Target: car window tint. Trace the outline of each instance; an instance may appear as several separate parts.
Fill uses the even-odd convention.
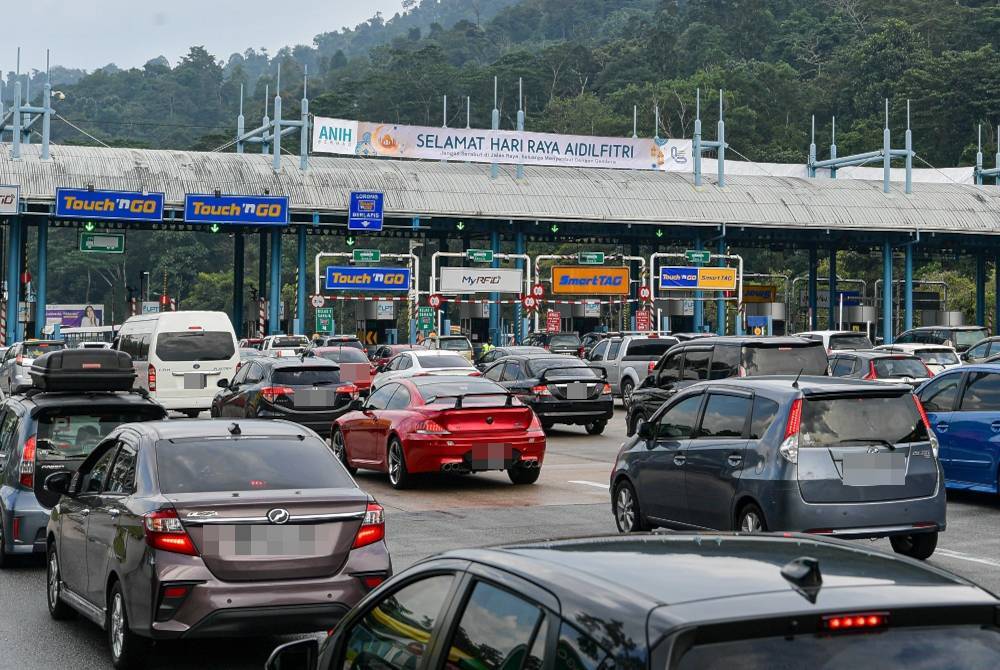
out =
[[[992,355],[1000,353],[1000,340],[989,343],[989,354],[987,355]]]
[[[409,390],[401,385],[397,385],[397,389],[387,404],[386,409],[391,410],[398,410],[406,408],[410,404],[411,396]]]
[[[111,470],[110,476],[106,490],[111,493],[129,494],[135,492],[136,452],[132,446],[123,444],[119,451]]]
[[[519,362],[513,361],[508,361],[501,377],[501,381],[515,381],[519,379],[521,374],[521,366]]]
[[[719,394],[709,394],[698,435],[701,438],[737,438],[743,435],[746,420],[751,408],[751,398]]]
[[[366,403],[366,408],[378,410],[385,409],[398,384],[391,384],[381,387],[372,393],[369,397]]]
[[[686,352],[683,371],[683,379],[689,381],[704,380],[708,379],[709,366],[711,357],[711,350],[689,350]]]
[[[608,352],[606,358],[609,360],[616,360],[621,349],[622,344],[622,340],[615,340],[610,342]]]
[[[837,377],[849,375],[853,369],[853,359],[845,358],[838,358],[833,360],[832,371],[832,375]]]
[[[18,418],[14,411],[8,409],[4,415],[0,427],[0,455],[6,458],[10,456],[13,450],[13,444],[16,442],[15,437],[17,433]],[[4,465],[0,462],[0,466]]]
[[[660,380],[664,382],[669,381],[680,380],[682,353],[677,353],[669,356],[664,362],[659,374]]]
[[[189,331],[160,333],[157,337],[155,345],[155,354],[160,360],[172,362],[187,361],[204,361],[227,360],[235,354],[235,342],[231,333],[223,331],[194,331]]]
[[[471,365],[467,359],[459,355],[447,354],[442,355],[426,356],[419,358],[420,367],[427,369],[460,368],[470,368]]]
[[[710,371],[710,379],[724,379],[738,376],[739,356],[740,350],[738,346],[734,346],[716,345]]]
[[[449,658],[473,658],[477,660],[475,667],[484,670],[493,670],[522,667],[527,650],[531,648],[536,629],[542,618],[542,611],[535,605],[487,583],[479,582],[475,586],[451,640]]]
[[[690,437],[693,433],[703,395],[699,394],[683,400],[668,409],[660,419],[658,424],[657,437],[669,439],[681,439]]]
[[[499,381],[501,377],[505,364],[506,363],[500,362],[493,366],[483,373],[483,377],[484,377],[493,381]]]
[[[264,368],[260,365],[256,363],[251,363],[250,368],[247,374],[246,381],[248,383],[256,383],[261,381],[264,376]]]
[[[334,660],[329,670],[408,670],[419,667],[424,653],[429,646],[430,636],[439,619],[454,578],[452,575],[437,575],[409,584],[385,597],[360,621],[345,633],[344,657]]]
[[[1000,374],[985,372],[975,372],[971,373],[960,404],[960,411],[988,411],[995,412],[1000,410]]]
[[[899,378],[903,377],[918,378],[922,378],[930,376],[926,367],[919,358],[893,358],[875,359],[874,364],[877,378]]]
[[[872,344],[868,337],[862,334],[842,334],[840,335],[831,335],[829,346],[830,350],[840,350],[849,349],[866,350],[872,348]]]
[[[608,340],[604,340],[597,344],[594,348],[591,353],[591,358],[594,360],[600,360],[603,356],[608,347]]]
[[[778,413],[779,409],[778,403],[766,398],[757,396],[754,401],[753,411],[751,419],[750,435],[750,439],[761,439],[770,427]]]
[[[404,370],[413,367],[413,362],[410,356],[402,356],[399,360],[395,369],[400,370]]]
[[[893,396],[864,395],[829,398],[806,398],[802,406],[800,438],[800,449],[821,448],[853,442],[890,442],[894,444],[928,441],[927,431],[910,393]]]
[[[591,637],[570,624],[564,621],[561,626],[554,666],[555,670],[600,670],[613,667],[609,655],[600,644]]]
[[[968,356],[975,358],[984,358],[987,354],[987,350],[990,349],[990,354],[994,353],[991,348],[995,344],[1000,345],[1000,343],[992,343],[986,342],[973,347],[968,350]],[[1000,347],[999,345],[996,351],[1000,352]]]
[[[921,401],[926,411],[933,412],[941,412],[952,411],[962,376],[961,374],[951,374],[939,378],[929,383],[920,394]]]
[[[742,363],[748,376],[766,375],[795,375],[799,374],[824,376],[828,374],[829,362],[825,349],[820,344],[809,346],[744,346]]]
[[[61,461],[69,459],[79,459],[87,456],[116,428],[122,424],[132,422],[163,418],[163,409],[152,405],[137,405],[133,407],[121,407],[114,409],[86,409],[79,407],[55,407],[43,410],[38,416],[36,439],[36,457],[39,462]]]
[[[299,386],[322,385],[335,385],[341,382],[340,370],[327,367],[308,368],[304,367],[286,367],[275,369],[272,375],[272,383],[279,385]]]
[[[82,494],[93,493],[99,493],[110,469],[115,452],[113,443],[107,449],[87,471],[82,473],[80,484],[78,489]]]
[[[251,368],[253,367],[251,363],[242,363],[231,381],[231,385],[240,384],[244,383],[248,375]]]

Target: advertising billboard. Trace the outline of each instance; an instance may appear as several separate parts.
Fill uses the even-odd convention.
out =
[[[743,303],[773,303],[777,301],[777,287],[773,285],[749,284],[745,284],[743,288]]]
[[[523,288],[523,270],[514,268],[485,268],[441,267],[440,272],[440,281],[437,289],[442,293],[451,294],[478,293],[520,293]]]
[[[565,295],[569,294],[584,295],[625,295],[629,294],[630,278],[629,268],[625,266],[617,267],[591,266],[554,266],[552,270],[552,293]]]
[[[103,325],[104,304],[48,304],[45,310],[45,325],[59,324],[63,327],[95,327]]]

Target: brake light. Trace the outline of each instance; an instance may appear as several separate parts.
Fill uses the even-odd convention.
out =
[[[356,398],[359,392],[359,390],[357,386],[353,384],[346,384],[339,387],[338,392],[342,394],[349,394],[352,398]]]
[[[880,628],[888,626],[888,613],[882,612],[870,613],[852,614],[829,616],[823,618],[823,627],[829,631],[836,631]]]
[[[360,577],[362,583],[369,591],[381,585],[386,579],[386,575],[382,574],[376,575],[366,575]]]
[[[602,393],[606,395],[611,393],[612,392],[610,384],[606,383],[605,383],[603,388]]]
[[[147,373],[148,389],[151,393],[156,391],[157,375],[155,367],[151,364],[148,365]]]
[[[650,361],[648,364],[647,370],[647,374],[652,374],[655,368],[657,362],[655,361]]]
[[[798,458],[799,436],[803,399],[797,398],[793,402],[790,408],[783,441],[779,448],[779,452],[789,463],[796,464]]]
[[[449,431],[447,430],[437,422],[431,419],[427,419],[418,423],[415,431],[417,434],[426,435],[438,435],[449,434]]]
[[[874,361],[869,361],[869,372],[862,378],[865,380],[873,380],[877,379],[877,374],[875,365]]]
[[[155,549],[176,553],[197,556],[198,552],[192,540],[179,520],[176,510],[169,508],[144,514],[143,521],[146,543]]]
[[[353,544],[352,549],[360,548],[374,543],[383,540],[385,536],[384,514],[383,507],[376,503],[368,503],[363,521],[357,533]]]
[[[26,441],[23,448],[22,455],[19,466],[19,481],[21,485],[27,488],[33,488],[34,482],[36,451],[36,438],[33,434]]]
[[[260,392],[264,400],[272,404],[276,402],[279,397],[284,396],[290,396],[294,395],[294,389],[286,386],[270,386],[262,388]]]
[[[582,345],[578,347],[577,353],[578,357],[583,358],[585,355],[585,350],[583,346]]]
[[[156,614],[156,621],[167,621],[174,617],[176,613],[193,588],[194,584],[165,584],[161,586],[160,599]]]
[[[469,371],[468,376],[474,377],[478,377],[482,376],[482,373],[477,370],[475,371]]]
[[[937,459],[939,448],[939,443],[933,430],[925,409],[919,397],[915,393],[912,397],[929,437],[930,442],[933,455]]]
[[[551,392],[546,385],[538,385],[531,388],[531,392],[536,395],[541,396],[552,396]]]
[[[238,361],[236,367],[235,372],[237,372],[238,373],[242,366],[242,361]]]

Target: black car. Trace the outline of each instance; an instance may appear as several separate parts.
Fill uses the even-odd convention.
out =
[[[475,366],[481,371],[485,370],[489,365],[498,360],[508,356],[522,354],[547,353],[543,347],[526,346],[498,346],[483,354],[475,361]]]
[[[638,420],[649,420],[665,401],[680,389],[700,381],[738,377],[785,374],[827,375],[829,371],[826,351],[821,342],[792,337],[715,336],[697,338],[682,342],[665,353],[642,383],[633,391],[627,410],[627,434],[634,435]]]
[[[281,419],[289,420],[312,429],[322,436],[330,436],[332,421],[348,411],[351,401],[358,397],[359,389],[355,384],[341,380],[339,365],[323,358],[302,356],[291,358],[274,358],[264,357],[253,359],[240,368],[233,380],[218,380],[220,390],[212,401],[211,412],[212,417],[235,417]]]
[[[588,433],[594,435],[602,433],[613,414],[613,398],[603,370],[591,367],[575,356],[558,355],[545,352],[538,354],[524,354],[509,356],[494,363],[483,372],[483,377],[495,381],[512,392],[533,409],[547,432],[555,424],[567,424],[584,425]]]
[[[915,355],[899,353],[883,350],[873,351],[836,351],[829,359],[832,376],[859,379],[910,383],[913,387],[918,386],[933,375],[922,359]]]
[[[736,670],[767,670],[785,668],[911,670],[915,668],[994,670],[1000,651],[999,599],[956,575],[860,546],[800,535],[678,534],[589,538],[449,552],[418,563],[373,591],[336,626],[324,643],[314,638],[289,642],[272,653],[266,670],[306,670],[416,668],[466,668],[584,670]]]
[[[576,355],[574,356],[583,357],[583,346],[579,335],[575,332],[536,332],[529,335],[525,344],[529,346],[534,346],[543,348],[551,353]]]

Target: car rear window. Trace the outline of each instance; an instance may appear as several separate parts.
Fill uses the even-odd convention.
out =
[[[164,332],[157,335],[154,352],[156,357],[165,362],[227,360],[235,354],[235,344],[231,333],[223,331],[181,331],[179,332]]]
[[[463,351],[472,349],[471,344],[467,338],[461,337],[456,338],[441,338],[439,341],[440,349],[456,351]]]
[[[803,402],[800,435],[800,447],[826,447],[854,442],[867,443],[898,443],[921,442],[930,439],[911,395],[907,394],[884,396],[870,394],[822,399],[808,398]]]
[[[36,437],[36,458],[41,462],[83,458],[90,454],[94,447],[117,427],[125,423],[160,419],[164,417],[164,411],[158,407],[138,405],[133,408],[118,408],[103,410],[94,410],[89,407],[48,409],[43,410],[38,417]]]
[[[296,367],[277,369],[272,374],[272,383],[292,386],[313,385],[330,385],[340,383],[341,379],[339,370],[328,368],[317,368]]]
[[[463,406],[487,405],[492,406],[506,402],[508,391],[494,382],[487,379],[474,377],[464,377],[459,380],[426,377],[413,380],[424,403],[454,405],[456,400],[455,396],[470,394],[497,394],[491,395],[477,396],[463,400]]]
[[[742,364],[747,375],[751,376],[768,375],[792,375],[800,373],[804,375],[827,375],[829,362],[825,350],[820,343],[810,346],[746,346],[743,351]]]
[[[367,357],[358,349],[345,346],[317,353],[318,356],[332,361],[346,363],[365,363],[369,362]]]
[[[986,329],[976,329],[974,330],[962,330],[954,332],[954,340],[953,344],[958,347],[967,348],[990,336]]]
[[[957,354],[948,350],[928,350],[926,351],[917,351],[916,354],[922,361],[928,364],[943,365],[949,365],[960,364]]]
[[[629,344],[623,360],[658,360],[660,356],[673,346],[677,344],[677,340],[664,338],[653,338],[647,339],[632,340]]]
[[[156,466],[160,492],[166,494],[213,492],[232,492],[293,489],[355,488],[355,484],[324,442],[307,436],[301,440],[297,437],[240,437],[225,439],[187,439],[158,441],[155,446]]]
[[[581,344],[580,338],[574,334],[555,334],[550,337],[549,342],[549,346],[559,346],[564,347],[569,346],[576,347]]]
[[[65,342],[40,342],[36,343],[24,343],[23,358],[34,359],[50,352],[65,349]]]
[[[547,379],[568,378],[578,378],[582,376],[593,377],[598,377],[597,371],[590,367],[582,360],[568,356],[556,358],[532,359],[528,361],[528,369],[533,377],[539,377],[547,371],[552,370],[546,374]]]
[[[921,359],[915,358],[887,358],[873,360],[877,378],[898,378],[902,377],[921,378],[930,376],[927,370]]]
[[[830,350],[864,350],[871,349],[873,346],[869,338],[864,335],[847,334],[843,335],[830,335]]]
[[[465,358],[461,356],[448,354],[446,355],[422,356],[418,357],[420,367],[429,369],[438,368],[466,368],[470,367],[469,361]]]

